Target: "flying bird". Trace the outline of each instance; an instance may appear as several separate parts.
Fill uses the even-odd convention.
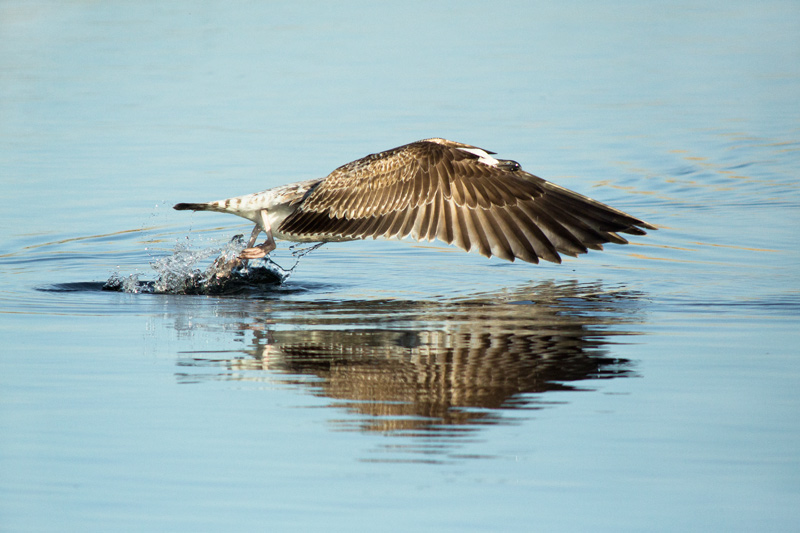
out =
[[[485,256],[538,263],[539,259],[560,263],[560,254],[576,256],[592,249],[601,250],[604,243],[628,243],[619,233],[643,235],[654,226],[614,208],[528,173],[516,161],[496,159],[493,152],[470,145],[438,138],[430,138],[367,156],[339,167],[327,176],[277,187],[253,194],[204,203],[179,203],[173,207],[177,210],[213,211],[237,215],[256,223],[247,246],[240,255],[241,259],[259,259],[276,248],[275,239],[299,242],[328,242],[382,237],[396,239],[439,240],[467,251],[476,250]],[[266,242],[255,244],[262,230],[266,235]]]

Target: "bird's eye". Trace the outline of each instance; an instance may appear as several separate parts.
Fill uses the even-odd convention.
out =
[[[516,171],[522,169],[519,163],[515,161],[511,160],[500,160],[498,165],[501,169],[509,171]]]

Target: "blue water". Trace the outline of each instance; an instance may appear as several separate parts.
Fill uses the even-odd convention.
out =
[[[0,10],[0,531],[434,530],[439,531],[788,531],[800,521],[800,241],[800,7],[793,2],[609,3],[334,3],[49,3],[8,1]],[[297,259],[284,243],[271,259],[291,273],[285,282],[222,297],[102,291],[108,279],[154,281],[170,260],[181,271],[206,268],[233,235],[250,232],[243,220],[217,214],[174,212],[176,202],[219,199],[314,177],[364,155],[433,135],[471,143],[520,162],[524,169],[653,222],[659,230],[558,265],[512,264],[440,245],[375,241],[329,244]]]

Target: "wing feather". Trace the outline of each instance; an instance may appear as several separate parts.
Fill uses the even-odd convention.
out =
[[[454,241],[454,232],[452,211],[451,207],[453,204],[446,199],[444,193],[441,193],[438,198],[440,213],[436,235],[438,239],[448,244],[452,244]]]
[[[536,222],[524,212],[520,206],[513,206],[507,211],[512,221],[523,231],[528,241],[533,246],[537,256],[553,262],[560,262],[559,252],[574,256],[580,253],[586,253],[587,250],[574,235],[558,224],[538,215]]]
[[[465,223],[467,232],[473,245],[477,247],[480,254],[490,258],[492,254],[492,246],[486,232],[491,230],[491,227],[483,222],[479,217],[483,211],[477,210],[466,209],[462,207],[458,210],[463,216]]]
[[[575,256],[591,249],[601,249],[605,242],[626,243],[618,232],[639,235],[654,227],[634,217],[521,170],[518,165],[503,164],[476,147],[439,139],[429,139],[368,156],[339,167],[317,185],[278,226],[277,232],[286,238],[308,240],[317,236],[330,239],[344,239],[374,237],[402,238],[409,235],[418,240],[438,239],[466,250],[477,249],[481,254],[511,260],[517,258],[534,263],[541,259],[560,263],[559,253]]]
[[[451,181],[449,177],[444,168],[440,165],[435,165],[431,167],[432,174],[435,174],[438,178],[438,189],[441,193],[444,198],[448,200],[452,199],[451,185]]]
[[[504,235],[512,251],[513,257],[517,257],[525,261],[534,263],[538,262],[538,256],[535,248],[520,224],[516,224],[509,210],[499,210],[494,213],[494,217],[497,224],[496,229]],[[559,257],[557,253],[545,258],[551,261]],[[542,251],[550,251],[546,249]]]
[[[398,211],[396,215],[390,229],[390,234],[392,238],[401,239],[405,237],[402,231],[406,218],[409,216],[410,210],[404,211]]]
[[[469,251],[473,248],[463,210],[458,207],[455,203],[450,202],[446,205],[450,206],[451,217],[453,221],[454,244],[466,251]]]
[[[498,231],[498,225],[493,213],[489,210],[477,209],[472,211],[473,217],[478,227],[483,230],[487,243],[492,254],[505,260],[514,261],[514,256],[510,243],[502,231]]]
[[[403,218],[401,227],[398,233],[398,238],[404,238],[410,234],[411,232],[418,214],[419,208],[415,206],[410,208],[406,210],[405,216]]]
[[[430,219],[430,210],[429,208],[430,204],[423,204],[416,208],[418,212],[416,213],[412,222],[412,226],[409,232],[412,238],[419,241],[425,238],[425,235],[422,231],[423,225],[426,229]]]
[[[376,237],[380,236],[388,238],[393,237],[389,233],[389,231],[395,218],[398,216],[398,212],[392,212],[379,217],[379,223],[375,230],[374,235]]]
[[[427,226],[423,228],[422,238],[428,241],[432,241],[436,238],[439,225],[439,219],[441,215],[441,195],[437,193],[434,193],[433,199],[430,205],[430,214]]]

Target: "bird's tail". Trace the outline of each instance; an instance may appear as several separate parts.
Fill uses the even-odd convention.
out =
[[[172,207],[176,210],[208,211],[232,214],[250,220],[255,220],[256,213],[268,206],[268,198],[265,196],[266,192],[262,192],[243,196],[208,202],[192,203],[178,203]]]
[[[232,211],[231,206],[231,200],[219,200],[219,201],[196,203],[179,203],[173,206],[173,209],[177,210],[210,211],[229,213]]]
[[[198,211],[207,210],[211,210],[210,203],[179,203],[175,205],[174,204],[173,209],[178,210],[191,210]]]

